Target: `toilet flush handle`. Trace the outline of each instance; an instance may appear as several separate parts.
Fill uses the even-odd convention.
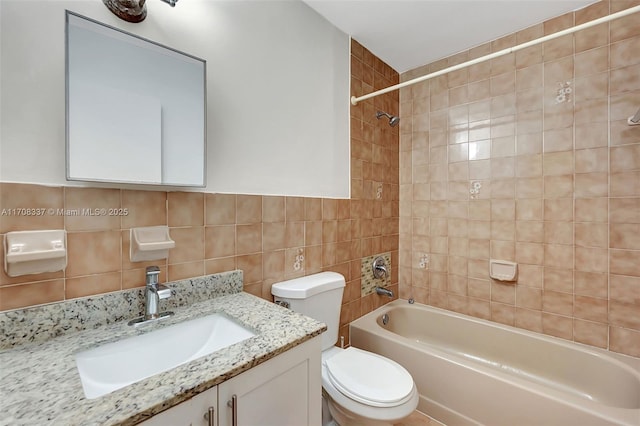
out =
[[[286,301],[282,300],[275,300],[274,303],[285,308],[289,309],[290,307],[290,303]]]

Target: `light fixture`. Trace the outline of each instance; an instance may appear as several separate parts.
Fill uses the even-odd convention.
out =
[[[117,16],[122,19],[129,22],[136,23],[143,21],[146,17],[147,13],[146,4],[146,0],[103,0],[103,2],[108,9]],[[178,0],[161,0],[168,4],[174,8]]]

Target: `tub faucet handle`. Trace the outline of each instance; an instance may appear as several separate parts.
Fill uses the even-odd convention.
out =
[[[387,268],[385,260],[382,256],[378,256],[372,263],[373,274],[375,278],[380,279],[385,279],[389,277],[389,272]]]

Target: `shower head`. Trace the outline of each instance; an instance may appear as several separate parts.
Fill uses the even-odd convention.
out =
[[[389,126],[394,127],[399,123],[400,119],[400,118],[396,116],[393,116],[385,112],[379,111],[376,114],[376,118],[379,119],[384,116],[385,116],[390,119],[389,120]]]

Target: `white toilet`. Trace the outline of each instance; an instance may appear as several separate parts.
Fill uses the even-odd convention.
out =
[[[418,402],[418,393],[411,375],[399,364],[385,357],[352,347],[342,349],[334,346],[338,339],[340,311],[345,282],[344,276],[334,272],[324,272],[274,284],[271,291],[277,304],[288,305],[293,310],[325,323],[328,329],[322,336],[323,426],[331,425],[350,426],[354,425],[375,426],[391,425],[407,417],[416,409]],[[326,414],[325,404],[331,415]]]

